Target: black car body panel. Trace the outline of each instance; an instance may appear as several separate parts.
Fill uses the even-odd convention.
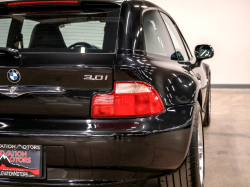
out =
[[[104,92],[110,92],[113,88],[113,62],[116,56],[112,54],[94,55],[95,54],[74,56],[74,61],[72,62],[72,55],[68,54],[52,55],[43,54],[29,55],[23,54],[23,58],[24,58],[22,66],[5,66],[0,69],[0,73],[6,76],[0,76],[0,89],[9,86],[17,85],[14,83],[10,83],[6,78],[9,69],[16,69],[20,72],[22,77],[18,84],[24,86],[45,87],[47,86],[52,87],[57,87],[62,89],[61,93],[54,92],[56,93],[29,93],[29,87],[26,88],[27,93],[15,98],[11,98],[5,95],[1,95],[1,100],[0,107],[2,108],[0,116],[4,117],[17,115],[25,117],[25,115],[37,117],[65,117],[86,118],[90,117],[90,110],[89,110],[91,99],[95,92],[99,91]],[[91,80],[84,80],[84,75],[92,75],[93,77],[104,74],[107,80],[99,80],[95,81]]]
[[[130,80],[132,81],[139,80],[149,83],[154,86],[159,93],[166,106],[179,105],[191,103],[195,102],[195,94],[198,90],[198,89],[195,83],[197,83],[192,71],[188,71],[188,66],[181,64],[176,64],[176,62],[170,61],[165,60],[167,59],[156,57],[144,57],[130,56],[119,55],[117,59],[118,61],[115,66],[115,73],[114,77],[115,81]],[[183,86],[188,84],[188,87]],[[165,84],[165,87],[161,86]]]
[[[46,172],[47,180],[41,179],[39,182],[52,185],[52,180],[59,180],[62,184],[69,185],[70,181],[86,183],[91,184],[91,180],[99,181],[104,184],[106,180],[125,183],[138,181],[160,176],[170,172],[177,168],[181,165],[185,158],[190,140],[193,120],[193,113],[197,112],[194,103],[188,105],[168,107],[166,111],[159,115],[147,118],[110,120],[77,120],[53,119],[29,120],[31,119],[13,120],[7,119],[0,122],[2,126],[0,144],[27,144],[27,142],[44,146],[44,156],[46,159]],[[39,181],[26,180],[22,180],[23,184],[35,184]],[[15,179],[9,180],[5,180],[1,182],[7,181],[15,183]]]
[[[39,179],[20,179],[0,178],[0,184],[41,186],[46,185],[62,186],[105,185],[126,184],[130,185],[141,181],[162,176],[175,171],[184,161],[189,148],[194,120],[194,116],[198,114],[197,105],[202,105],[203,119],[206,112],[207,93],[210,82],[210,71],[209,66],[198,62],[191,54],[189,48],[186,46],[190,54],[189,60],[185,61],[172,60],[161,56],[147,53],[143,30],[143,15],[148,11],[166,12],[152,3],[145,1],[96,1],[79,2],[78,6],[56,6],[52,5],[40,6],[36,5],[32,6],[35,10],[42,11],[46,9],[80,9],[85,5],[91,8],[101,6],[120,8],[118,35],[115,53],[106,54],[95,54],[88,53],[84,54],[56,53],[37,53],[21,52],[22,57],[18,61],[5,54],[0,54],[0,93],[0,144],[30,144],[43,146],[43,176]],[[164,112],[157,115],[147,117],[109,118],[91,118],[91,102],[94,95],[98,93],[109,93],[113,90],[115,81],[139,81],[148,83],[156,89],[160,96],[165,108]],[[61,92],[26,92],[12,97],[6,95],[4,90],[13,87],[18,87],[24,86],[26,90],[35,87],[57,87]],[[1,2],[0,10],[4,16],[12,12],[21,12],[31,9],[24,6],[7,8],[7,2]],[[21,73],[22,79],[17,83],[10,83],[5,76],[10,69],[16,69]],[[95,80],[94,76],[107,76],[106,80]],[[91,80],[84,80],[86,75],[91,75]]]

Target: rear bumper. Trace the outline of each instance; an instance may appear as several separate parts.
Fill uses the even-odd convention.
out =
[[[16,120],[1,120],[0,134],[1,134],[0,140],[1,144],[24,144],[43,145],[44,153],[44,163],[43,178],[38,180],[26,179],[0,179],[0,184],[12,184],[33,185],[37,186],[42,185],[55,185],[59,186],[68,185],[83,186],[81,185],[115,184],[135,182],[161,176],[173,171],[181,165],[185,158],[189,147],[192,129],[193,118],[193,114],[195,110],[195,104],[170,107],[163,113],[159,115],[147,118],[143,118],[120,120]]]

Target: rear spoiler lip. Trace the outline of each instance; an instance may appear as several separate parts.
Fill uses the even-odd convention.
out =
[[[121,4],[122,4],[124,0],[86,0],[88,1],[84,0],[78,0],[80,5],[86,4],[91,5],[116,5],[121,6]],[[3,0],[5,1],[0,1],[0,8],[4,7],[3,6],[7,8],[7,4],[9,3],[18,2],[23,2],[36,1],[34,0],[13,0],[15,1],[11,0]]]
[[[82,6],[86,5],[91,6],[114,6],[118,7],[118,6],[120,7],[123,2],[124,1],[116,1],[112,0],[106,1],[99,0],[91,1],[79,0],[79,1],[81,5]]]
[[[56,7],[71,6],[70,4],[55,4],[37,5],[30,5],[14,6],[8,7],[7,4],[11,2],[21,2],[21,1],[25,2],[30,1],[34,1],[32,0],[13,0],[15,1],[10,0],[0,1],[0,15],[9,15],[12,10],[18,8],[38,7]],[[117,7],[117,8],[121,7],[122,4],[124,0],[87,0],[89,1],[83,0],[78,0],[79,2],[79,4],[72,4],[72,6],[76,6],[83,7],[87,6],[92,8],[100,6],[103,7],[113,7],[113,8]]]

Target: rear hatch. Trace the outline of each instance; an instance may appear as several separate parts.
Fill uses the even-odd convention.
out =
[[[116,56],[116,44],[120,7],[116,5],[107,3],[103,5],[83,4],[74,1],[76,4],[58,4],[14,5],[9,6],[5,3],[1,11],[3,15],[0,15],[0,108],[0,117],[8,118],[21,117],[33,118],[46,117],[89,118],[91,99],[94,94],[100,92],[110,92],[113,87],[113,62]]]

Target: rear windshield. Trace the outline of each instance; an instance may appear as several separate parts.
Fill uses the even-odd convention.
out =
[[[85,11],[81,11],[70,13],[68,11],[56,13],[36,12],[38,13],[22,13],[5,16],[0,16],[0,47],[7,47],[17,49],[21,52],[60,52],[83,53],[115,53],[116,47],[117,33],[120,9],[109,11],[104,11],[104,10],[97,12]]]

